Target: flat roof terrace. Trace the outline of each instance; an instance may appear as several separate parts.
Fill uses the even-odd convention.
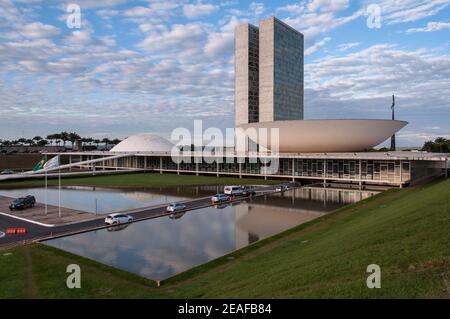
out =
[[[317,159],[333,159],[376,160],[417,160],[440,161],[444,161],[450,159],[450,153],[434,153],[415,151],[390,151],[388,152],[366,152],[322,153],[281,153],[277,155],[271,154],[246,153],[244,157],[268,157]],[[44,153],[50,155],[75,156],[111,156],[115,155],[134,156],[171,156],[171,154],[167,152],[139,152],[123,153],[115,152],[93,151],[87,152],[66,152],[62,153],[52,152]],[[222,155],[217,154],[207,157],[223,157],[227,156],[238,157],[243,157],[235,152],[233,153],[225,153]],[[192,152],[190,155],[196,157],[204,155],[200,152]]]

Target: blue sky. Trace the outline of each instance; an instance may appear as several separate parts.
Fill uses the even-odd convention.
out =
[[[204,1],[170,0],[166,1],[72,0],[81,8],[81,28],[70,29],[67,25],[67,2],[53,0],[0,0],[0,138],[9,139],[42,135],[64,130],[77,132],[83,136],[121,138],[135,133],[152,132],[167,137],[175,127],[192,127],[193,119],[203,119],[206,125],[224,128],[234,126],[233,32],[236,25],[245,22],[257,24],[259,19],[274,15],[305,34],[305,118],[390,118],[391,94],[397,95],[397,118],[407,120],[410,124],[398,134],[398,143],[403,146],[421,145],[424,141],[440,136],[450,137],[450,0],[415,1],[411,0],[351,1],[346,0],[266,1]],[[376,17],[379,11],[380,27],[372,27]]]

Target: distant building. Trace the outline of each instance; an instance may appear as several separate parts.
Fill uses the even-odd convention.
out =
[[[274,17],[271,17],[260,21],[259,28],[249,24],[244,24],[237,27],[235,37],[235,120],[236,126],[249,123],[264,122],[283,120],[303,120],[304,88],[303,80],[304,74],[303,55],[304,43],[304,38],[302,34]]]

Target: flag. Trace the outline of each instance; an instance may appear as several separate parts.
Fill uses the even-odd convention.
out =
[[[44,167],[44,165],[47,161],[47,155],[44,155],[44,156],[38,163],[33,166],[33,171],[37,171],[43,169]]]
[[[60,160],[59,156],[60,155],[56,156],[51,159],[44,164],[43,168],[47,170],[50,169],[60,166]]]

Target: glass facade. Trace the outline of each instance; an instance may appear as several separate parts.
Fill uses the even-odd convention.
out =
[[[303,35],[280,21],[274,18],[274,112],[274,121],[281,120],[294,120],[303,119]]]
[[[217,163],[214,157],[200,160],[197,164],[193,158],[186,158],[187,162],[175,163],[170,156],[129,156],[104,162],[106,168],[133,168],[160,171],[184,172],[204,174],[229,174],[246,176],[274,176],[301,179],[348,181],[374,181],[382,183],[405,183],[410,181],[414,175],[420,177],[437,171],[441,168],[433,168],[424,161],[414,166],[410,160],[373,160],[339,159],[289,158],[279,158],[278,168],[276,172],[264,173],[264,164],[260,159],[256,161],[247,157],[242,159],[234,158],[221,160],[222,163]],[[96,165],[100,170],[103,163],[97,163]],[[88,160],[94,158],[86,157],[82,160]]]

